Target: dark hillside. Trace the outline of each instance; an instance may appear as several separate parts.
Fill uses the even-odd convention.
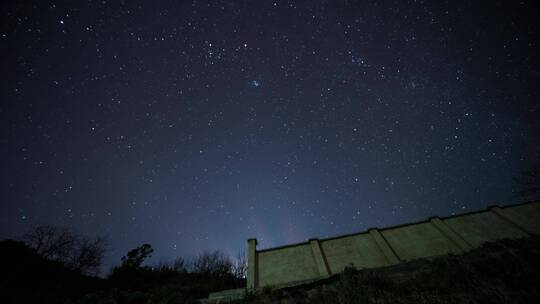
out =
[[[172,264],[166,264],[155,266],[142,266],[142,258],[138,264],[124,263],[114,268],[106,278],[101,278],[85,275],[80,272],[70,269],[60,262],[45,259],[23,242],[11,240],[0,241],[0,267],[1,271],[0,288],[0,304],[43,303],[165,303],[198,303],[197,299],[207,297],[210,292],[245,286],[245,280],[236,272],[237,268],[230,263],[228,257],[218,252],[201,254],[194,261],[195,266],[182,267]]]
[[[61,263],[45,259],[38,254],[22,242],[11,240],[0,241],[0,267],[1,271],[0,282],[0,302],[5,303],[62,303],[68,300],[74,300],[89,292],[105,287],[105,281],[99,278],[87,276],[67,268]]]

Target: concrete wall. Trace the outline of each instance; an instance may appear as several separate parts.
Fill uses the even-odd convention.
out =
[[[258,278],[261,286],[268,285],[274,285],[292,281],[301,281],[318,278],[320,276],[318,271],[313,252],[309,244],[302,244],[285,248],[257,252],[258,260],[259,274]],[[286,272],[286,281],[283,280],[283,276]],[[290,272],[291,269],[295,271]]]
[[[267,286],[284,286],[324,278],[340,272],[347,266],[354,266],[358,268],[370,268],[391,265],[410,260],[438,256],[451,253],[456,254],[478,247],[486,242],[506,238],[518,238],[540,234],[540,201],[525,204],[503,207],[493,207],[483,211],[455,216],[442,219],[435,217],[426,221],[382,229],[370,229],[370,231],[318,240],[313,239],[308,242],[257,251],[255,238],[248,241],[248,288],[257,288]]]
[[[459,253],[460,249],[430,222],[426,222],[402,227],[386,229],[381,232],[385,239],[401,261],[413,260],[414,259],[453,253]]]
[[[358,268],[385,266],[389,264],[374,240],[368,233],[364,234],[361,234],[343,237],[334,238],[320,241],[321,246],[327,261],[330,273],[332,274],[340,272],[347,266],[353,265]]]

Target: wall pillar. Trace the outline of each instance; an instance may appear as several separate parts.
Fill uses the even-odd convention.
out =
[[[376,228],[371,228],[373,229],[369,229],[369,233],[377,245],[380,250],[381,250],[389,265],[397,264],[401,261],[397,255],[394,251],[390,246],[386,240],[382,235]]]
[[[254,237],[253,239],[248,239],[248,258],[247,281],[247,289],[254,289],[258,287],[258,274],[257,255],[256,251],[257,241]]]
[[[510,214],[505,210],[501,208],[498,206],[494,206],[489,208],[490,211],[494,213],[507,222],[519,230],[526,233],[527,234],[532,235],[536,235],[535,231],[531,231],[527,228],[520,224],[518,220],[517,220]]]
[[[460,252],[468,251],[473,248],[470,244],[465,241],[458,233],[453,230],[445,223],[441,219],[437,217],[430,218],[430,223],[437,229],[441,232],[441,234],[451,241]]]
[[[316,262],[320,277],[326,277],[330,276],[330,271],[323,252],[320,246],[320,244],[318,239],[310,239],[309,242]]]

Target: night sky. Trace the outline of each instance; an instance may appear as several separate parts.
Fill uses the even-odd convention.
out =
[[[36,225],[46,224],[67,227],[87,236],[103,235],[109,239],[108,266],[116,263],[130,249],[144,243],[153,244],[155,262],[217,249],[233,256],[245,248],[247,238],[257,237],[262,248],[421,220],[434,215],[444,216],[477,210],[493,204],[507,204],[523,201],[514,193],[513,178],[540,161],[540,118],[537,8],[534,1],[376,1],[221,1],[2,1],[0,43],[1,72],[0,113],[0,238],[17,238]]]

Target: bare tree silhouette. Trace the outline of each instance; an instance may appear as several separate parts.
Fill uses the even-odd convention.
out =
[[[44,225],[35,228],[23,236],[23,240],[27,245],[35,250],[38,254],[47,259],[60,262],[70,269],[78,271],[85,274],[93,275],[97,275],[101,267],[106,249],[106,243],[104,238],[98,237],[91,239],[78,235],[66,228],[60,228],[53,226]]]

